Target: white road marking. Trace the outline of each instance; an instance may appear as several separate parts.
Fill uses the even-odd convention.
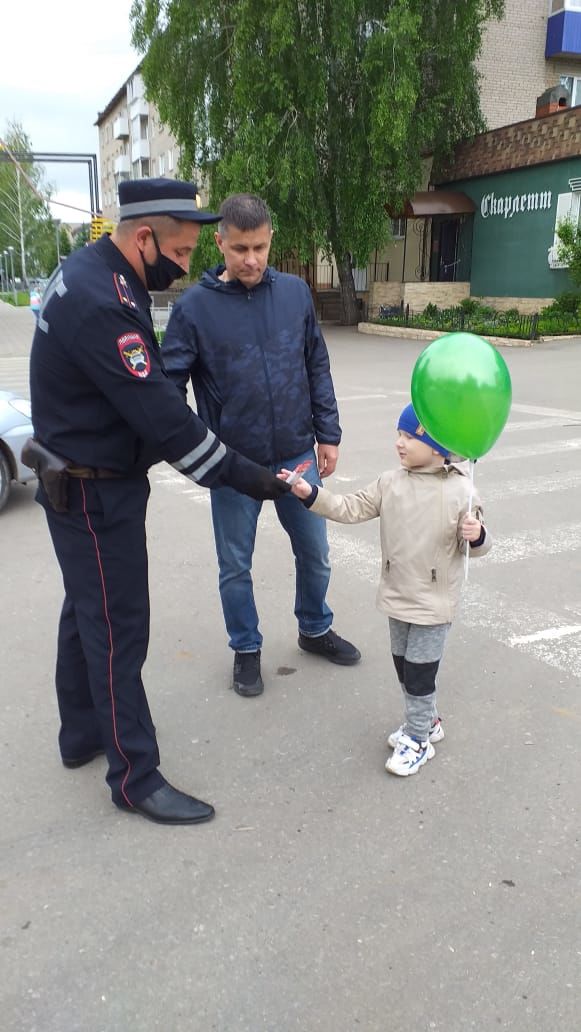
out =
[[[561,428],[565,425],[577,426],[581,426],[581,422],[567,423],[562,419],[558,419],[553,417],[549,417],[544,419],[524,421],[520,422],[510,422],[506,424],[503,430],[503,434],[509,432],[515,432],[546,429]]]
[[[572,522],[561,524],[553,524],[550,529],[538,531],[528,530],[510,536],[494,538],[494,544],[492,550],[485,556],[478,559],[478,564],[499,565],[551,555],[555,555],[565,552],[569,553],[581,549],[581,523]]]
[[[341,396],[337,396],[337,403],[345,403],[355,401],[359,401],[366,400],[364,401],[377,400],[386,400],[388,396],[387,394],[355,394],[357,395]]]
[[[506,498],[515,495],[521,497],[556,492],[563,492],[579,488],[581,484],[581,472],[552,473],[548,476],[538,476],[494,483],[481,487],[485,506],[492,502],[502,501]]]
[[[577,677],[581,668],[581,624],[563,625],[563,616],[544,608],[539,608],[520,602],[516,606],[514,597],[501,591],[488,589],[477,582],[478,566],[485,563],[506,563],[581,548],[581,523],[555,525],[549,533],[530,532],[497,539],[489,556],[475,561],[458,610],[458,623],[485,634],[492,639],[528,655],[571,676]],[[358,537],[352,528],[327,522],[334,571],[342,570],[370,586],[369,604],[372,605],[380,574],[381,559],[378,539],[373,545]],[[154,470],[153,479],[165,487],[187,494],[192,502],[209,505],[210,492],[197,487],[171,468]],[[274,507],[264,505],[261,516],[261,527],[267,531],[280,530]]]
[[[556,638],[547,638],[547,630],[562,628],[562,617],[544,608],[540,609],[520,602],[516,607],[514,598],[499,591],[489,591],[472,581],[468,586],[462,601],[459,616],[460,621],[463,625],[485,633],[495,640],[535,658],[576,678],[581,668],[581,636],[573,634]],[[521,635],[523,626],[539,629],[527,635]]]
[[[572,625],[568,626],[563,626],[540,631],[528,635],[514,636],[508,640],[511,646],[545,640],[556,640],[573,634],[577,634],[581,632],[581,625]]]
[[[546,417],[550,416],[556,418],[577,421],[581,421],[581,411],[575,411],[538,406],[533,406],[514,402],[511,406],[511,412],[519,412],[532,415],[544,416]]]
[[[507,461],[534,457],[562,452],[579,450],[581,446],[581,439],[568,439],[563,439],[538,443],[532,445],[523,445],[511,447],[495,447],[491,452],[486,454],[481,461],[488,463],[492,461]]]

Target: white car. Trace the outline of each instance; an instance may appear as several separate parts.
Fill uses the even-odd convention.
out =
[[[33,470],[22,464],[21,457],[22,448],[26,440],[33,435],[30,401],[12,392],[0,390],[0,511],[4,508],[10,494],[13,482],[26,483],[36,478]]]

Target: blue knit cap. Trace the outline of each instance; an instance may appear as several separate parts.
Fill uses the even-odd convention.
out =
[[[410,402],[403,410],[398,420],[397,429],[403,431],[416,438],[436,451],[444,457],[448,457],[449,451],[428,435],[419,421],[412,404]]]

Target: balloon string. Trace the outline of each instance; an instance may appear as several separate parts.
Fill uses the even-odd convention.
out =
[[[474,477],[475,461],[471,459],[469,463],[470,477],[470,483],[468,507],[468,515],[471,515],[474,491]],[[470,542],[466,540],[466,549],[464,563],[464,577],[465,583],[468,579],[469,569],[470,545]]]

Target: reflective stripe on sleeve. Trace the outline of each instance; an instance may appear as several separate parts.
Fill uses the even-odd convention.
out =
[[[202,479],[205,475],[221,462],[226,454],[226,446],[218,440],[212,432],[208,431],[203,442],[187,454],[174,462],[172,466],[181,473],[197,481]]]

